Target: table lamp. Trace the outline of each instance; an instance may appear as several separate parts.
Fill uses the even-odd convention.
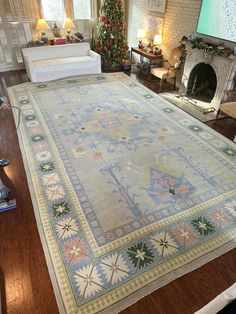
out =
[[[143,29],[138,29],[137,36],[138,40],[139,38],[139,43],[138,48],[142,48],[141,49],[143,48],[142,38],[143,40],[146,36],[146,31]]]
[[[163,52],[162,51],[159,47],[160,44],[161,46],[162,42],[162,35],[155,35],[154,37],[152,51],[155,55],[159,55]]]
[[[162,35],[155,35],[154,38],[153,42],[153,46],[157,46],[157,47],[162,44]]]
[[[46,35],[45,30],[48,30],[49,28],[48,24],[47,23],[44,19],[40,19],[37,21],[36,30],[41,31],[41,36],[40,40],[46,43],[47,43],[47,39]]]
[[[71,31],[72,28],[75,28],[75,26],[71,19],[69,18],[65,18],[65,19],[62,26],[63,29],[67,29],[67,36],[66,36],[68,41],[71,41],[72,38]]]

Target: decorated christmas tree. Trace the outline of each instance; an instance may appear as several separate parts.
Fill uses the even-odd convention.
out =
[[[116,65],[120,65],[125,58],[126,58],[128,54],[127,37],[127,32],[126,23],[124,19],[124,9],[123,11],[121,0],[104,0],[100,11],[99,20],[97,27],[96,46],[96,50],[101,56],[103,65],[110,65],[108,66]]]

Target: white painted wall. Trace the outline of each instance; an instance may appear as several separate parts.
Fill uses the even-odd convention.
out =
[[[138,43],[137,34],[138,29],[143,29],[146,27],[148,10],[147,11],[148,5],[148,0],[129,0],[128,9],[128,45],[130,46],[137,47]]]

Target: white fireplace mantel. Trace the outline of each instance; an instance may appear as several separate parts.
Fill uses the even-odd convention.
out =
[[[222,57],[217,55],[213,55],[208,58],[206,58],[210,56],[204,54],[204,50],[194,49],[190,48],[187,53],[182,80],[182,82],[186,88],[185,92],[187,91],[188,81],[191,73],[193,69],[197,64],[202,63],[206,63],[212,66],[216,74],[217,80],[217,85],[216,89],[215,94],[211,102],[211,106],[218,110],[221,103],[227,101],[228,96],[229,92],[233,89],[235,83],[236,73],[236,56]]]

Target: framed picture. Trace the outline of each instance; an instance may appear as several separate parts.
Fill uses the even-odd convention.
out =
[[[165,12],[166,6],[166,0],[148,0],[148,10],[149,14],[152,14],[158,16],[163,17]]]
[[[158,17],[156,16],[148,15],[147,17],[146,34],[146,35],[149,40],[153,40],[155,35],[158,34],[162,34],[162,28],[163,18]]]

